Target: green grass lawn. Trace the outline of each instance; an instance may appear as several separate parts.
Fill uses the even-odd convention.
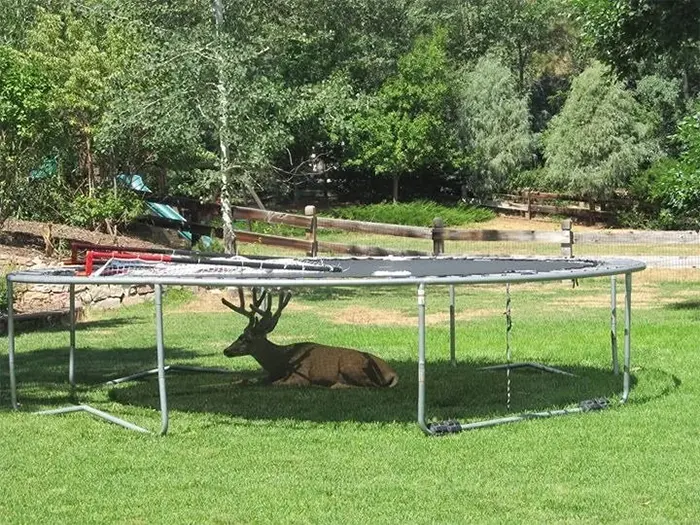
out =
[[[280,343],[310,340],[368,350],[388,360],[401,376],[398,387],[388,390],[289,389],[235,384],[260,373],[252,358],[226,359],[220,351],[242,331],[244,320],[216,302],[173,291],[165,299],[165,337],[168,362],[231,368],[231,375],[169,374],[170,434],[165,437],[137,434],[84,414],[39,417],[28,412],[81,401],[157,431],[159,425],[157,384],[154,378],[113,387],[98,386],[107,379],[155,365],[153,310],[151,303],[107,313],[92,312],[78,327],[77,392],[67,389],[67,332],[64,327],[22,329],[17,341],[17,366],[21,411],[10,411],[6,351],[2,351],[0,410],[0,523],[311,523],[624,522],[697,522],[700,518],[700,429],[695,412],[700,403],[700,281],[665,283],[635,279],[633,311],[633,386],[629,404],[600,412],[539,420],[441,437],[425,437],[415,424],[417,365],[416,301],[414,288],[303,290],[296,295],[270,339]],[[494,286],[458,287],[457,368],[449,366],[448,296],[445,287],[428,287],[428,416],[466,421],[524,411],[576,405],[578,400],[604,396],[615,399],[622,380],[610,373],[608,279],[583,280],[577,289],[561,282],[512,286],[513,326],[511,344],[515,361],[542,361],[577,373],[575,379],[525,370],[513,371],[511,412],[506,409],[506,373],[476,371],[476,367],[505,361],[504,288]],[[622,296],[618,323],[622,340]]]

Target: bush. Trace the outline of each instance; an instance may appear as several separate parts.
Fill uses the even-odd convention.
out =
[[[16,269],[13,265],[6,266],[0,267],[0,312],[4,314],[7,313],[8,308],[7,293],[7,286],[6,275]]]
[[[368,205],[358,205],[332,209],[331,214],[336,217],[352,220],[419,226],[431,226],[434,217],[441,217],[446,226],[456,226],[485,221],[492,219],[495,215],[492,211],[462,204],[454,206],[446,206],[428,201],[416,201],[408,203],[383,203]]]
[[[649,219],[663,229],[680,228],[700,229],[700,103],[697,103],[693,113],[682,120],[678,127],[678,132],[673,138],[681,153],[678,158],[669,158],[658,161],[650,168],[634,178],[630,186],[630,193],[641,202],[651,203],[654,207]]]
[[[120,189],[116,192],[112,189],[104,188],[92,195],[79,195],[73,199],[68,208],[66,215],[66,221],[71,225],[91,229],[97,229],[108,223],[112,225],[123,225],[130,222],[143,213],[143,202],[139,196],[128,190]]]

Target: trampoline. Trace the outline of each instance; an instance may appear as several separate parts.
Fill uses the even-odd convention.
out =
[[[10,393],[12,408],[19,409],[15,365],[15,329],[13,317],[13,287],[14,283],[67,285],[69,290],[70,328],[68,379],[71,386],[75,386],[75,285],[153,285],[156,332],[156,368],[114,381],[128,380],[150,374],[157,375],[161,424],[159,434],[167,434],[169,422],[166,382],[166,370],[179,368],[200,371],[204,368],[167,366],[164,340],[162,298],[163,286],[252,287],[292,289],[313,287],[412,286],[416,288],[417,312],[417,423],[423,432],[430,435],[480,428],[528,419],[570,414],[603,407],[603,400],[588,400],[573,408],[523,414],[463,424],[453,420],[429,423],[426,418],[426,294],[430,285],[448,285],[450,298],[450,360],[455,365],[455,286],[495,283],[514,283],[581,279],[607,276],[611,277],[611,344],[613,373],[619,374],[616,328],[617,318],[617,276],[624,276],[625,298],[621,404],[627,401],[630,389],[632,273],[645,269],[645,263],[626,259],[595,260],[591,259],[519,257],[394,257],[290,258],[201,256],[163,251],[159,253],[94,252],[87,272],[88,264],[14,272],[7,275],[8,313],[7,323]],[[50,414],[84,411],[130,429],[144,432],[148,430],[86,405],[74,405],[40,412]],[[503,367],[534,366],[549,371],[559,371],[536,363],[509,364]]]

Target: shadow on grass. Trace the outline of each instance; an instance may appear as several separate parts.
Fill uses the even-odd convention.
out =
[[[18,334],[29,332],[38,333],[51,333],[58,332],[65,333],[68,338],[69,317],[62,318],[58,315],[54,315],[46,318],[20,319],[15,319],[15,333]],[[126,316],[93,320],[81,320],[76,323],[76,332],[87,331],[85,330],[116,328],[127,325],[144,324],[149,324],[144,320],[143,316],[134,315],[132,316]],[[7,335],[6,325],[1,326],[0,335],[5,336]]]
[[[99,349],[88,347],[78,348],[75,353],[77,393],[88,391],[110,380],[142,370],[156,368],[156,351],[154,347]],[[69,390],[68,381],[68,366],[69,352],[67,346],[41,349],[28,352],[20,352],[15,355],[15,371],[20,397],[25,397],[22,392],[22,387],[29,387],[32,391],[31,397],[37,400],[46,394],[53,398],[59,390]],[[201,362],[203,353],[175,348],[168,348],[168,357],[174,359],[183,364],[196,359]],[[8,389],[8,374],[3,374],[0,383],[3,389]]]
[[[292,420],[322,422],[411,422],[416,420],[417,390],[417,366],[415,362],[390,362],[402,379],[393,389],[355,389],[295,388],[235,384],[238,380],[259,377],[259,372],[237,372],[217,377],[194,374],[173,374],[168,377],[168,401],[170,409],[189,412],[212,413],[252,420]],[[460,362],[456,368],[445,362],[427,364],[426,385],[429,417],[439,419],[458,417],[468,419],[495,416],[576,405],[583,400],[602,397],[615,397],[621,390],[621,376],[614,376],[610,371],[589,367],[567,367],[577,378],[524,369],[511,372],[511,410],[506,407],[507,391],[505,371],[480,371],[479,367],[495,364],[487,362]],[[157,388],[154,380],[118,386],[110,391],[110,398],[119,403],[158,408]]]
[[[265,385],[241,385],[239,380],[263,377],[262,371],[241,371],[232,369],[230,374],[215,374],[170,372],[167,378],[168,405],[171,410],[199,413],[210,413],[251,420],[290,420],[324,422],[415,422],[417,399],[417,364],[413,361],[389,361],[400,376],[399,384],[391,389],[343,389],[274,387]],[[446,360],[426,364],[427,415],[432,419],[458,418],[468,420],[574,406],[584,400],[603,397],[616,399],[622,389],[622,376],[614,376],[609,369],[586,366],[563,367],[577,377],[553,374],[531,369],[515,369],[510,374],[510,408],[507,407],[507,379],[505,371],[483,371],[478,368],[500,363],[481,361],[460,361],[455,368]],[[20,400],[27,405],[73,403],[80,402],[81,397],[101,386],[111,400],[122,404],[155,409],[159,409],[158,386],[155,376],[114,386],[103,386],[107,380],[155,367],[156,353],[153,347],[98,349],[87,347],[76,350],[76,378],[79,387],[72,393],[67,382],[68,352],[64,346],[17,354],[15,360]],[[680,380],[661,370],[644,370],[645,382],[652,381],[655,386],[640,396],[632,393],[634,402],[645,402],[667,395],[680,386]],[[218,351],[208,354],[172,347],[167,349],[167,364],[202,365],[206,359],[219,357]],[[7,376],[2,378],[3,407],[9,399]],[[637,376],[632,376],[632,388],[637,384]]]
[[[675,302],[665,305],[665,309],[666,308],[673,310],[700,310],[700,300],[687,300],[683,301]]]
[[[416,293],[416,286],[407,285],[401,286],[374,286],[362,288],[360,287],[328,287],[298,288],[294,290],[294,296],[309,302],[319,302],[336,299],[371,298],[390,296],[394,300],[397,298],[415,297]]]

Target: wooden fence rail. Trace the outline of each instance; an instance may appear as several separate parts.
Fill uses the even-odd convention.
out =
[[[615,196],[609,199],[593,199],[561,194],[525,190],[518,194],[510,194],[498,195],[494,198],[480,203],[486,207],[507,212],[514,211],[521,212],[529,221],[535,213],[550,215],[555,214],[571,217],[577,217],[589,220],[604,220],[611,219],[615,216],[615,212],[611,210],[630,203],[630,200],[620,196]],[[564,202],[578,203],[576,204],[564,204]]]
[[[291,225],[306,228],[307,239],[292,238],[235,230],[237,242],[272,245],[301,250],[312,256],[316,256],[318,252],[327,252],[360,255],[382,256],[387,255],[429,255],[428,252],[412,250],[392,250],[379,247],[317,241],[317,228],[330,228],[345,231],[425,239],[433,241],[432,255],[438,255],[445,252],[445,241],[487,241],[555,243],[560,245],[562,256],[573,256],[573,236],[570,220],[562,221],[562,231],[509,230],[462,230],[445,228],[439,218],[435,219],[432,227],[417,227],[318,217],[314,206],[307,206],[304,216],[239,207],[234,207],[233,211],[235,219],[253,220]]]
[[[696,244],[700,246],[700,231],[694,231],[598,231],[576,232],[574,235],[574,242],[578,244],[640,244],[689,245]]]

